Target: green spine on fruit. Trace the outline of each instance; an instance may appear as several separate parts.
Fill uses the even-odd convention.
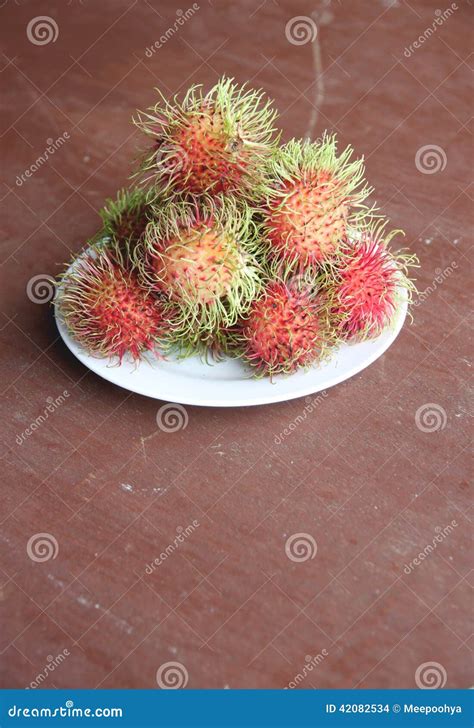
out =
[[[377,336],[394,323],[397,311],[404,300],[410,304],[415,287],[408,274],[410,269],[418,266],[418,258],[404,249],[393,252],[390,247],[392,240],[398,235],[404,235],[402,230],[387,230],[388,222],[383,219],[374,220],[363,230],[350,230],[347,238],[341,245],[336,263],[325,268],[325,289],[330,302],[332,322],[339,339],[349,341],[363,341]]]
[[[141,285],[136,271],[131,268],[119,247],[105,240],[89,247],[75,259],[60,279],[57,290],[56,305],[60,316],[71,336],[91,355],[102,357],[117,358],[120,363],[127,352],[136,363],[148,352],[154,352],[167,338],[167,329],[172,323],[167,321],[162,301]]]
[[[338,155],[336,137],[325,134],[318,142],[292,140],[275,152],[270,164],[270,190],[261,209],[262,218],[269,257],[275,270],[303,270],[311,266],[315,268],[336,256],[341,242],[346,236],[347,228],[353,226],[363,227],[373,217],[374,209],[369,210],[363,203],[372,190],[365,184],[363,159],[352,160],[353,151],[350,145]]]
[[[276,144],[274,122],[277,115],[262,92],[238,85],[228,78],[222,78],[206,95],[199,84],[191,87],[181,102],[176,96],[169,102],[158,90],[160,100],[146,111],[138,112],[135,123],[154,143],[152,150],[146,153],[141,168],[141,175],[145,182],[151,182],[160,196],[216,194],[221,192],[238,194],[250,200],[260,198],[265,188],[267,162]]]
[[[329,354],[329,347],[336,344],[334,329],[330,324],[328,300],[321,288],[323,276],[316,277],[306,274],[291,277],[286,280],[274,279],[267,282],[260,295],[253,302],[247,314],[231,334],[228,349],[238,355],[250,366],[255,377],[274,376],[281,374],[290,374],[301,368],[305,368],[325,360]]]
[[[133,249],[143,237],[146,226],[149,222],[151,210],[147,200],[148,195],[146,189],[139,187],[119,190],[115,199],[108,199],[100,212],[102,223],[102,228],[97,237],[97,242],[106,237],[114,245],[109,249],[119,249],[126,258],[128,251]],[[126,264],[126,259],[121,262]]]
[[[248,205],[238,203],[231,197],[218,196],[201,202],[193,201],[163,202],[161,207],[155,207],[155,220],[147,226],[145,238],[137,249],[135,259],[141,278],[150,289],[167,297],[174,314],[173,341],[186,354],[196,347],[210,346],[219,350],[224,330],[234,325],[250,306],[261,287],[261,271],[252,254],[255,250],[258,232],[251,209]]]

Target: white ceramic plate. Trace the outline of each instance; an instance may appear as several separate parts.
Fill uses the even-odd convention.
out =
[[[218,407],[231,407],[261,405],[294,399],[327,389],[355,375],[370,365],[386,351],[394,341],[402,327],[407,313],[407,301],[405,297],[400,305],[394,325],[375,340],[340,347],[329,362],[305,372],[301,371],[289,376],[276,376],[271,383],[269,379],[252,379],[248,369],[238,360],[228,358],[218,363],[206,364],[197,355],[181,361],[169,357],[166,361],[141,362],[138,367],[131,362],[124,360],[121,366],[111,364],[108,360],[91,357],[70,337],[60,319],[56,316],[57,325],[61,336],[69,349],[86,367],[110,382],[131,391],[156,399],[191,405]]]

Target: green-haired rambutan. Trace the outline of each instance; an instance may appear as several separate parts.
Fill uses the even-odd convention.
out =
[[[175,193],[198,195],[204,194],[235,193],[254,199],[260,192],[265,179],[266,161],[274,145],[273,136],[276,113],[262,93],[234,83],[232,79],[222,78],[206,95],[200,86],[192,86],[181,103],[176,97],[170,103],[162,96],[156,105],[144,112],[139,112],[135,122],[154,142],[152,150],[147,156],[143,165],[144,176],[151,179],[160,196]]]
[[[139,247],[137,260],[143,279],[153,291],[166,295],[180,314],[175,322],[174,330],[178,341],[185,346],[214,342],[220,331],[235,324],[238,319],[249,307],[260,287],[260,271],[251,254],[257,233],[250,207],[238,204],[231,198],[220,197],[203,203],[187,202],[166,203],[156,211],[155,221],[147,227],[143,245]]]
[[[402,231],[396,230],[386,234],[386,223],[378,220],[356,236],[352,235],[341,246],[336,264],[328,269],[326,289],[331,301],[332,316],[339,338],[350,341],[355,341],[378,336],[393,320],[403,296],[409,296],[414,287],[406,274],[408,267],[416,265],[416,256],[400,252],[394,255],[387,246],[393,237]]]
[[[321,360],[326,352],[329,335],[324,297],[319,294],[315,282],[308,284],[296,278],[289,282],[275,281],[268,283],[259,297],[254,301],[246,318],[241,322],[236,339],[240,344],[240,349],[243,357],[251,366],[257,376],[267,375],[271,376],[282,373],[288,374]]]
[[[272,180],[266,202],[263,208],[263,221],[271,259],[275,262],[278,269],[297,269],[301,271],[310,266],[314,267],[334,256],[345,237],[348,225],[355,225],[367,212],[361,205],[371,190],[364,185],[364,169],[362,160],[351,161],[352,148],[348,147],[338,156],[336,137],[325,135],[319,142],[292,140],[275,153],[270,166]]]
[[[165,317],[163,303],[140,284],[137,274],[121,262],[120,251],[114,248],[96,245],[79,256],[65,273],[58,288],[57,307],[70,335],[90,354],[102,357],[118,358],[120,363],[127,352],[134,361],[139,361],[146,352],[155,350],[157,346],[166,336],[168,326]]]
[[[143,188],[139,187],[119,190],[115,199],[108,199],[100,213],[103,225],[99,238],[109,237],[113,244],[109,251],[113,252],[113,248],[118,248],[124,254],[134,249],[143,237],[146,226],[149,222],[150,208],[147,202],[147,193]]]

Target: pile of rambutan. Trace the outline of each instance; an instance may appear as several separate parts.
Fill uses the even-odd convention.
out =
[[[354,158],[351,146],[338,153],[336,138],[326,133],[317,142],[292,140],[282,147],[274,125],[276,113],[263,94],[223,78],[206,94],[199,85],[191,88],[182,100],[159,98],[156,104],[136,116],[135,123],[150,140],[129,189],[122,191],[101,210],[102,227],[59,279],[56,308],[70,335],[90,354],[120,362],[128,360],[208,352],[242,358],[255,376],[287,374],[325,360],[339,344],[375,337],[394,322],[401,300],[409,298],[414,286],[408,277],[408,268],[416,264],[416,257],[403,251],[393,252],[389,244],[401,231],[390,231],[387,222],[367,200],[372,191],[365,182],[363,160]]]

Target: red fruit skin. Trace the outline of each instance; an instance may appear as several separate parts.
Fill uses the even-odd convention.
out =
[[[287,181],[281,191],[285,196],[283,200],[276,199],[267,209],[264,214],[268,238],[271,245],[271,254],[278,259],[293,265],[298,264],[301,271],[308,266],[318,264],[334,255],[346,231],[346,222],[349,208],[348,201],[342,198],[338,190],[340,186],[330,173],[321,171],[301,178]]]
[[[337,274],[335,316],[339,323],[340,334],[346,341],[377,337],[390,322],[396,310],[397,292],[400,282],[399,272],[396,263],[387,249],[380,243],[365,239],[361,244],[351,246],[343,257]]]
[[[165,327],[163,317],[161,303],[140,286],[135,274],[124,270],[116,263],[109,259],[98,264],[96,259],[90,257],[81,261],[74,279],[65,285],[65,300],[62,304],[67,325],[73,335],[88,351],[104,356],[117,357],[121,363],[127,351],[134,361],[138,361],[145,352],[155,349],[157,337],[163,336]]]
[[[225,130],[222,118],[217,111],[208,111],[200,116],[192,117],[177,133],[171,145],[171,158],[170,171],[179,189],[194,195],[198,195],[208,192],[215,194],[239,189],[240,184],[247,171],[248,164],[247,153],[240,139],[230,136]]]
[[[249,316],[242,326],[242,336],[245,343],[245,358],[262,374],[290,373],[301,367],[308,366],[321,355],[321,332],[317,306],[312,296],[304,291],[298,292],[279,282],[274,282],[267,287],[263,296],[254,303]]]

